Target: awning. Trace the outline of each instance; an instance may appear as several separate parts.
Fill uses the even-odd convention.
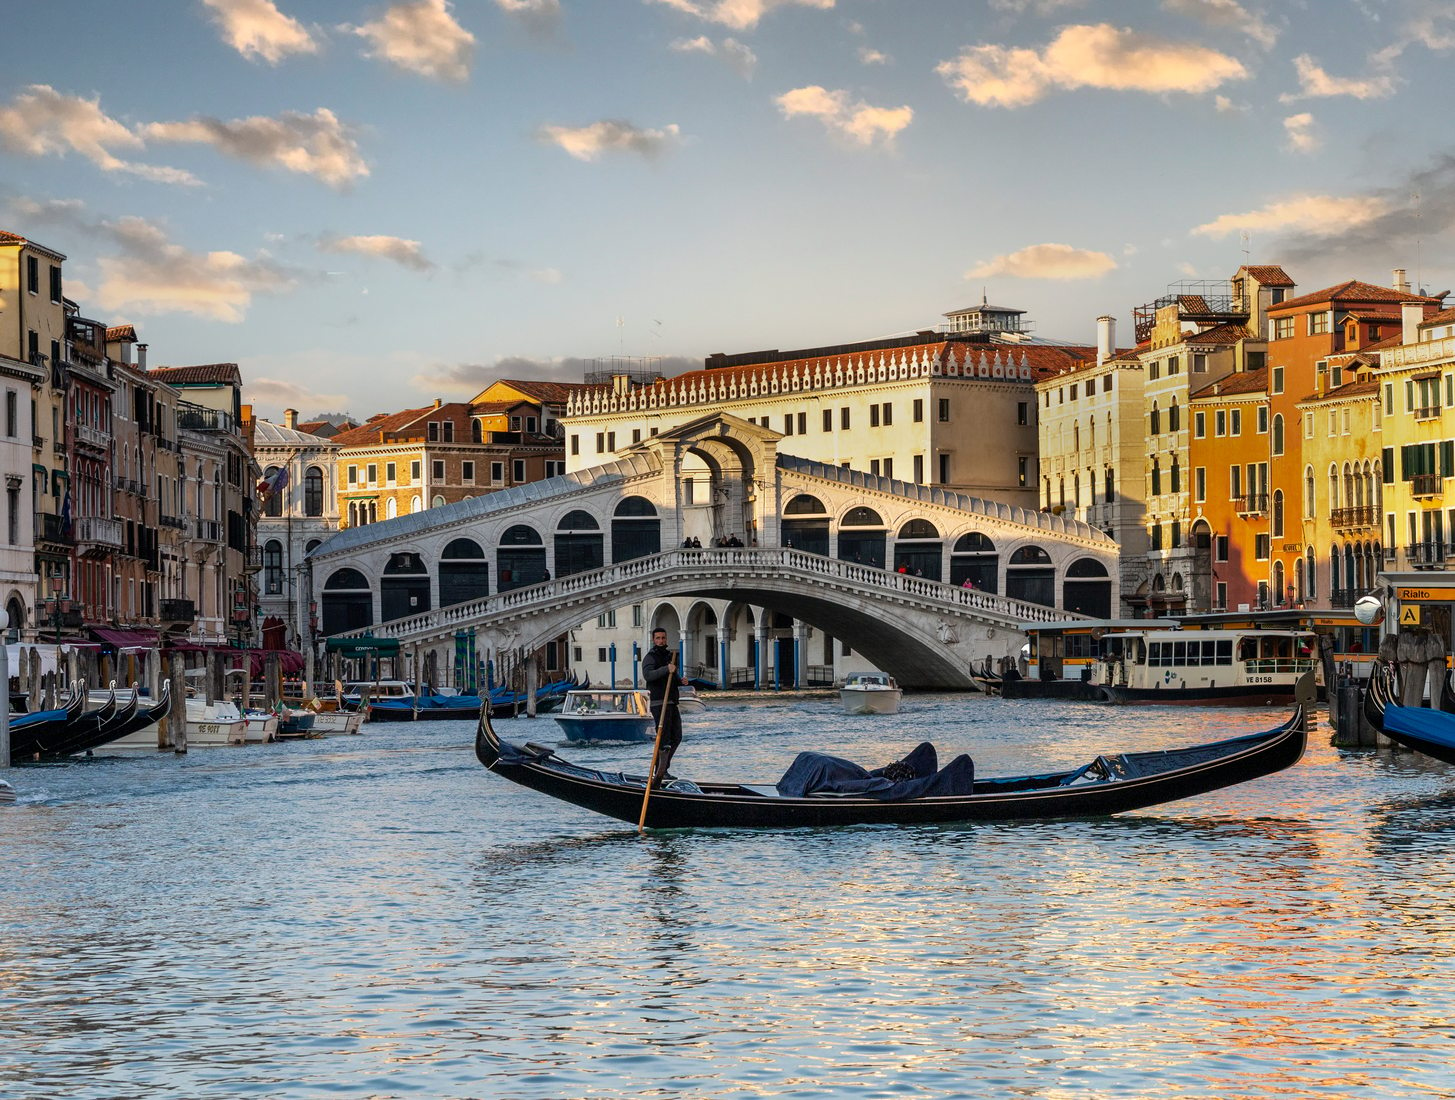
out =
[[[326,651],[339,653],[345,656],[394,656],[400,652],[400,643],[398,639],[390,638],[376,638],[372,636],[329,638],[326,642]]]
[[[239,667],[244,659],[248,660],[249,674],[255,677],[263,674],[268,659],[274,657],[279,659],[281,673],[285,675],[301,672],[305,666],[305,658],[300,652],[286,649],[249,649],[184,641],[169,647],[171,651],[189,653],[220,654],[227,657],[227,668]]]
[[[148,630],[131,630],[104,628],[92,628],[91,633],[95,639],[103,644],[112,646],[119,650],[130,649],[153,649],[158,647],[158,635],[156,631]]]

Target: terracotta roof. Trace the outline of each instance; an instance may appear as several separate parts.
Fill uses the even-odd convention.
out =
[[[1194,333],[1184,336],[1182,342],[1188,344],[1217,344],[1232,345],[1244,340],[1256,341],[1262,339],[1244,324],[1233,322],[1224,322]]]
[[[1394,303],[1429,303],[1437,300],[1423,296],[1396,290],[1389,287],[1352,280],[1288,300],[1269,307],[1270,313],[1322,303],[1373,303],[1377,302]]]
[[[1266,393],[1268,382],[1268,368],[1261,368],[1256,370],[1236,372],[1206,386],[1190,395],[1191,400],[1246,394]]]
[[[136,341],[137,335],[133,324],[124,324],[106,328],[105,336],[108,341],[121,341],[125,340]]]
[[[577,394],[597,387],[584,383],[568,383],[530,380],[500,379],[501,383],[515,388],[541,401],[552,404],[564,404]]]
[[[25,238],[8,231],[0,230],[0,240],[9,243],[27,243]]]
[[[1296,285],[1280,266],[1274,265],[1246,265],[1243,269],[1263,286],[1279,286],[1290,287]]]
[[[471,404],[471,412],[475,415],[497,413],[506,413],[513,409],[525,406],[532,407],[528,401],[519,400],[515,401],[503,401],[479,402]]]
[[[425,414],[435,411],[433,405],[389,414],[379,414],[371,418],[363,425],[342,431],[332,437],[333,442],[342,447],[373,445],[388,441],[385,436],[396,433],[422,418]]]
[[[234,362],[202,365],[159,367],[148,369],[147,374],[157,380],[172,386],[232,384],[241,386],[241,378],[238,366]]]
[[[1455,322],[1455,308],[1446,308],[1425,318],[1421,325],[1434,325]]]
[[[1398,322],[1402,319],[1400,314],[1376,309],[1370,310],[1351,310],[1345,315],[1361,321]]]
[[[8,231],[0,230],[0,243],[26,245],[51,257],[64,261],[66,256],[35,241]]]
[[[1313,392],[1295,403],[1299,405],[1358,397],[1377,396],[1381,391],[1381,383],[1376,379],[1366,378],[1348,383],[1322,395]]]

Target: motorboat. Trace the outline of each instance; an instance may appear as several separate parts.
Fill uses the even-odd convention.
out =
[[[1086,682],[1110,702],[1195,703],[1219,702],[1260,704],[1291,699],[1302,674],[1318,669],[1317,636],[1309,630],[1257,629],[1182,629],[1109,631],[1100,638],[1099,658],[1085,667]]]
[[[852,674],[845,681],[840,690],[841,703],[845,714],[894,714],[898,712],[902,692],[893,678],[883,673]]]
[[[553,717],[569,741],[651,741],[655,738],[656,725],[651,713],[648,691],[635,689],[583,689],[568,691],[560,709]]]

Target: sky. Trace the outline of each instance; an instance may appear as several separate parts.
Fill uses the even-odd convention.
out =
[[[1303,292],[1355,278],[1388,285],[1394,267],[1431,292],[1455,286],[1455,125],[1449,109],[1455,6],[1445,0],[819,0],[47,0],[6,13],[10,58],[0,79],[0,225],[66,254],[66,294],[96,321],[135,324],[154,364],[237,362],[260,415],[381,412],[470,397],[498,377],[579,381],[589,360],[659,356],[668,374],[699,367],[704,355],[839,344],[932,328],[945,312],[983,301],[1024,310],[1037,336],[1094,344],[1098,315],[1117,317],[1119,344],[1130,342],[1132,311],[1184,280],[1227,280],[1241,263],[1282,264]]]

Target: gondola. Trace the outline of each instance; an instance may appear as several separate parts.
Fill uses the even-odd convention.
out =
[[[1403,706],[1394,702],[1399,696],[1399,677],[1396,667],[1381,659],[1374,664],[1367,682],[1364,698],[1364,713],[1370,724],[1391,739],[1404,746],[1447,763],[1455,764],[1455,715],[1445,708],[1451,694],[1448,674],[1442,685],[1442,709]]]
[[[154,724],[166,715],[170,709],[171,685],[169,680],[163,679],[159,699],[152,704],[143,707],[140,690],[133,686],[131,699],[126,707],[124,716],[119,710],[117,716],[89,737],[72,742],[73,747],[67,747],[61,755],[71,755],[95,750]]]
[[[139,708],[140,702],[139,694],[133,686],[129,699],[118,698],[114,681],[110,685],[108,701],[112,706],[112,713],[100,721],[76,723],[43,749],[44,756],[63,757],[86,751],[121,735],[120,731],[128,724]]]
[[[55,709],[13,716],[10,725],[11,763],[17,763],[29,760],[45,750],[45,746],[63,734],[68,726],[82,717],[87,694],[75,686],[63,704]]]
[[[894,785],[900,790],[946,789],[937,781],[953,772],[962,792],[889,800],[866,794],[817,794],[785,796],[777,785],[672,781],[652,791],[645,824],[657,828],[729,827],[787,828],[871,824],[911,824],[1101,816],[1158,805],[1235,785],[1290,767],[1302,757],[1306,741],[1306,711],[1313,701],[1313,675],[1304,680],[1291,719],[1274,729],[1183,749],[1098,756],[1078,769],[1017,777],[975,778],[969,757],[958,758],[940,771]],[[542,745],[501,742],[483,708],[477,726],[476,756],[485,767],[516,783],[601,814],[636,824],[643,809],[644,776],[576,766]]]

